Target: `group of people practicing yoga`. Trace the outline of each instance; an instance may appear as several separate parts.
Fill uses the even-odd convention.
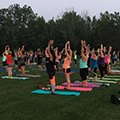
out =
[[[54,40],[50,40],[47,47],[46,46],[45,52],[41,52],[40,48],[39,50],[38,48],[34,55],[32,51],[28,52],[25,51],[24,44],[21,49],[20,47],[18,50],[14,50],[15,60],[15,66],[19,68],[19,72],[21,70],[23,77],[25,74],[25,64],[28,63],[32,66],[33,62],[34,62],[33,58],[35,58],[35,62],[37,62],[39,70],[40,68],[41,70],[41,64],[44,56],[45,59],[46,57],[46,61],[44,61],[44,64],[46,64],[46,68],[49,78],[51,85],[51,90],[53,94],[55,91],[55,74],[56,70],[58,73],[59,69],[58,65],[61,63],[62,63],[62,65],[66,81],[67,81],[67,85],[66,89],[69,89],[70,87],[71,82],[70,77],[70,73],[71,69],[70,65],[72,61],[72,57],[74,60],[75,66],[79,65],[77,63],[78,56],[77,55],[77,50],[74,50],[73,55],[70,45],[70,41],[66,42],[65,46],[61,52],[58,52],[58,47],[54,48],[53,47]],[[88,71],[92,71],[94,76],[95,76],[95,81],[97,81],[97,77],[100,76],[102,80],[105,75],[106,77],[108,73],[111,73],[111,58],[113,65],[119,62],[119,52],[116,54],[115,50],[112,55],[111,51],[112,53],[112,48],[113,47],[109,46],[109,50],[107,52],[106,47],[103,47],[102,43],[100,47],[96,50],[93,48],[90,52],[90,45],[86,45],[86,41],[85,40],[81,40],[81,56],[79,61],[80,75],[82,79],[82,82],[84,87],[87,86],[88,80]],[[12,65],[13,67],[12,58],[12,53],[10,50],[10,48],[8,44],[5,48],[5,50],[2,55],[3,55],[3,66],[7,68],[5,69],[9,72],[8,73],[9,78],[12,77]],[[97,74],[98,69],[100,71],[100,75]],[[63,61],[62,59],[63,56]]]

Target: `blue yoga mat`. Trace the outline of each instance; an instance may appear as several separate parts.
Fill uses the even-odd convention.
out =
[[[79,72],[79,70],[71,70],[71,72]],[[87,72],[91,72],[93,71],[89,71]]]
[[[0,67],[0,69],[5,69],[7,68]]]
[[[54,73],[56,74],[60,74],[64,75],[64,73]],[[44,72],[44,74],[47,74],[47,72]]]
[[[16,79],[30,79],[27,77],[13,77],[9,78],[8,76],[4,76],[0,77],[3,78]]]
[[[19,71],[12,71],[12,73],[19,73]],[[3,70],[0,72],[7,72],[9,71]]]
[[[55,94],[62,95],[72,95],[79,96],[81,94],[78,92],[71,92],[59,91],[55,91],[54,95]],[[39,90],[36,90],[31,92],[32,93],[45,94],[50,94],[52,92],[50,91]]]

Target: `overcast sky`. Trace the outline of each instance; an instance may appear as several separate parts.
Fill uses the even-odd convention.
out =
[[[110,13],[114,13],[114,11],[119,12],[120,12],[120,0],[1,0],[0,3],[0,9],[4,8],[8,8],[9,6],[15,4],[19,4],[22,8],[24,5],[31,6],[33,11],[39,15],[40,17],[43,16],[46,21],[47,21],[54,17],[56,20],[58,15],[59,16],[67,10],[73,8],[76,13],[82,15],[81,13],[85,13],[87,12],[89,16],[93,17],[92,16],[96,15],[98,18],[101,11],[103,14],[106,10],[107,11]]]

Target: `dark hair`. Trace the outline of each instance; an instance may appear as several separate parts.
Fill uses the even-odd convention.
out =
[[[23,56],[25,53],[24,49],[22,52]]]
[[[95,52],[95,55],[98,56],[98,52]]]
[[[55,52],[53,49],[50,49],[50,53],[52,54],[53,58],[53,62],[55,62],[55,57],[56,59]]]

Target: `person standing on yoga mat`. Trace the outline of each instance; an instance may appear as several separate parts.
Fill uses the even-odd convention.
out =
[[[88,65],[87,67],[88,54],[89,54],[88,50],[89,44],[86,48],[86,44],[85,40],[83,40],[85,41],[81,40],[81,57],[82,57],[79,62],[80,68],[80,75],[82,79],[83,86],[87,86],[88,78]],[[86,49],[86,50],[85,51],[85,49]]]
[[[13,67],[12,62],[12,51],[10,51],[10,48],[8,44],[5,48],[5,52],[4,53],[7,58],[7,62],[6,60],[7,65],[8,77],[11,78],[12,76],[12,65]]]
[[[111,52],[112,48],[113,47],[109,46],[108,57],[108,73],[111,73]]]
[[[76,67],[77,65],[77,50],[75,50],[74,53],[74,61]]]
[[[103,45],[101,43],[100,56],[98,58],[98,62],[97,62],[100,72],[101,79],[103,79],[104,75],[103,71],[105,66],[104,57],[103,49]]]
[[[95,81],[97,81],[97,72],[98,64],[97,66],[98,56],[97,57],[98,53],[96,52],[93,53],[93,58],[91,58],[91,67],[93,74],[95,77]]]
[[[105,58],[104,56],[105,68],[104,66],[105,76],[104,74],[105,78],[107,76],[107,72],[108,60],[108,55],[106,49],[106,47],[104,47],[104,52]]]
[[[72,50],[70,48],[70,42],[68,41],[65,45],[65,53],[66,57],[64,58],[63,69],[64,69],[64,73],[67,83],[67,89],[71,88],[70,87],[70,82],[71,84],[70,78],[70,74],[71,68],[70,70],[70,65],[72,58]],[[67,48],[68,46],[68,50]]]
[[[56,56],[55,58],[55,53],[53,48],[53,44],[54,40],[50,40],[48,44],[48,46],[45,51],[46,59],[46,63],[47,73],[48,73],[51,85],[51,89],[53,94],[55,91],[55,83],[56,85],[55,80],[55,67],[54,69],[55,60]]]
[[[25,58],[24,60],[25,54],[24,46],[23,44],[22,48],[19,53],[20,57],[20,62],[22,74],[23,77],[25,74]]]

